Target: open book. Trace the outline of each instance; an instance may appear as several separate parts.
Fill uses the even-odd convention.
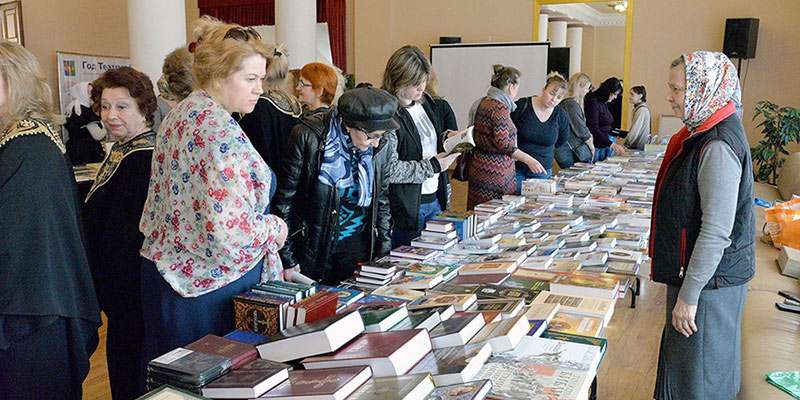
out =
[[[460,134],[448,138],[443,142],[444,151],[448,154],[470,152],[475,145],[473,137],[473,126],[470,126]]]

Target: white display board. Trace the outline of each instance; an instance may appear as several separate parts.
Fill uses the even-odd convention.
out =
[[[513,43],[487,43],[434,45],[430,45],[430,56],[433,68],[437,74],[439,83],[438,93],[448,101],[454,110],[460,129],[467,127],[469,109],[474,101],[484,96],[490,85],[493,64],[500,64],[517,68],[521,73],[519,96],[539,95],[546,79],[549,43],[545,42],[515,42]]]
[[[123,66],[130,66],[130,61],[126,58],[73,53],[57,51],[57,63],[59,70],[58,78],[60,106],[62,114],[66,111],[66,108],[73,99],[69,93],[70,88],[79,83],[84,82],[91,82],[98,78],[106,71]]]
[[[332,54],[328,26],[326,22],[316,23],[316,60],[333,66]],[[276,39],[275,29],[275,25],[259,25],[257,26],[252,26],[261,36],[263,41],[268,44],[275,43]],[[292,49],[287,49],[290,57],[292,53]]]

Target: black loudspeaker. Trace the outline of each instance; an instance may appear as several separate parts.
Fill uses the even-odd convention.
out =
[[[723,53],[730,58],[749,59],[755,58],[757,43],[759,19],[755,18],[739,18],[735,19],[726,19],[723,49]]]
[[[547,69],[548,73],[556,71],[561,74],[565,79],[569,79],[569,69],[570,47],[562,47],[558,48],[550,47],[548,51],[548,65]]]
[[[440,38],[440,44],[454,44],[461,43],[461,37],[447,36],[443,36],[441,37]]]

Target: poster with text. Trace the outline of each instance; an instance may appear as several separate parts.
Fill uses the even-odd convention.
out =
[[[92,82],[105,72],[112,69],[130,65],[129,59],[124,58],[62,52],[56,51],[57,55],[59,94],[59,99],[61,112],[64,113],[70,103],[74,100],[70,94],[70,88],[82,82]]]

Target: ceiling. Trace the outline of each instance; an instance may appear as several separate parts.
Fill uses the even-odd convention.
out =
[[[568,21],[570,26],[624,26],[626,17],[625,14],[615,12],[613,8],[607,5],[615,2],[602,3],[576,3],[545,5],[541,9],[541,13],[550,15],[550,21]]]

